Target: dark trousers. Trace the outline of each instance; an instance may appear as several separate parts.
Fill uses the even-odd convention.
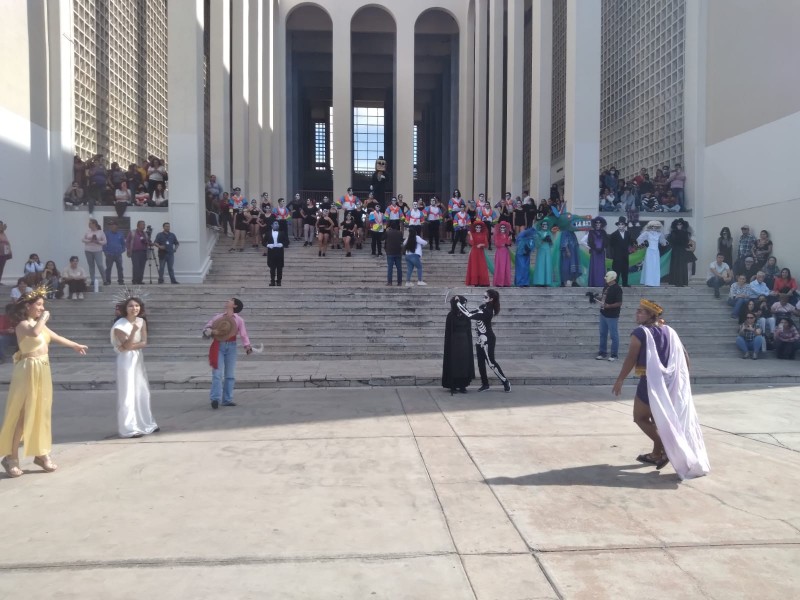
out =
[[[233,224],[229,210],[222,210],[219,216],[220,226],[227,237],[229,227],[232,233],[233,231]]]
[[[115,263],[117,270],[117,280],[119,284],[123,284],[124,282],[123,266],[122,255],[112,255],[107,253],[105,254],[106,260],[105,277],[105,281],[108,285],[111,281],[111,275],[112,267]]]
[[[69,296],[73,296],[74,294],[83,293],[87,291],[86,281],[83,279],[63,279],[59,286],[58,294],[60,294],[59,297],[63,296],[63,291],[65,287],[69,287]]]
[[[625,287],[628,287],[628,280],[629,262],[627,254],[624,258],[614,258],[612,261],[612,268],[617,274],[617,280],[619,284]]]
[[[277,282],[279,285],[282,280],[282,274],[284,263],[284,248],[267,248],[267,261],[269,269],[271,283]]]
[[[393,267],[396,267],[397,271],[397,283],[399,286],[402,282],[402,265],[401,256],[397,255],[386,255],[387,265],[387,283],[391,284],[392,278]]]
[[[147,250],[135,250],[131,252],[132,268],[132,283],[140,285],[143,284],[144,271],[147,260]]]
[[[282,276],[283,266],[269,266],[270,278],[270,282],[273,283],[277,281],[278,284],[280,284],[282,280]]]
[[[0,258],[0,280],[2,280],[2,277],[4,270],[5,265],[8,259],[4,256]]]
[[[459,229],[454,231],[453,241],[452,243],[451,252],[454,252],[457,244],[460,242],[461,246],[461,252],[464,253],[467,243],[467,229]]]
[[[488,379],[486,367],[487,359],[487,353],[481,344],[476,344],[476,348],[479,372],[481,379],[483,385],[488,385]],[[496,339],[495,334],[491,333],[487,335],[487,342],[486,347],[488,351],[488,359],[494,367],[496,373],[504,378],[506,378],[501,368],[495,359],[495,347]]]
[[[172,283],[176,283],[176,280],[173,267],[174,267],[174,253],[159,253],[159,257],[158,280],[160,284],[164,279],[164,268],[167,267],[170,279]]]
[[[414,225],[408,227],[410,234],[416,235],[417,236],[421,236],[422,234],[422,225]]]
[[[382,246],[383,232],[375,231],[371,231],[371,248],[372,254],[382,255]]]
[[[435,249],[439,249],[440,243],[440,221],[432,221],[428,223],[428,236],[431,247],[432,250],[435,244]]]
[[[491,222],[487,222],[486,225],[487,234],[488,238],[488,249],[491,250],[492,248],[493,225]]]

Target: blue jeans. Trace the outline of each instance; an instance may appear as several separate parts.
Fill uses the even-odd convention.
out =
[[[407,281],[411,282],[413,272],[416,267],[418,276],[418,281],[423,281],[423,271],[422,266],[421,257],[415,253],[413,254],[406,254],[405,259],[407,271]]]
[[[235,371],[237,359],[237,345],[235,340],[228,342],[220,342],[219,346],[218,363],[218,368],[212,370],[212,380],[210,394],[210,401],[222,401],[222,404],[227,404],[233,402],[233,397],[235,382]],[[224,390],[223,387],[223,378],[224,380]]]
[[[398,285],[402,283],[402,266],[401,257],[398,255],[386,255],[387,265],[387,283],[391,284],[392,280],[393,266],[396,266],[397,272],[397,281]]]
[[[168,268],[169,276],[172,283],[175,283],[176,281],[173,268],[174,262],[174,253],[168,253],[159,256],[158,281],[160,283],[164,281],[164,272],[165,266]]]
[[[748,298],[729,298],[727,302],[729,305],[733,307],[731,314],[731,318],[739,318],[742,306],[743,306],[748,302]]]
[[[764,339],[761,335],[753,337],[755,338],[750,341],[746,341],[743,336],[738,336],[736,340],[736,344],[739,349],[743,352],[752,352],[757,353],[763,350]]]
[[[610,333],[611,339],[611,356],[616,357],[618,356],[619,343],[618,326],[618,318],[609,318],[600,314],[600,340],[598,353],[605,356],[607,352],[607,338]]]
[[[103,264],[103,252],[99,251],[93,252],[85,251],[85,254],[89,268],[90,274],[90,285],[94,285],[96,270],[101,279],[103,278],[105,268]]]
[[[671,188],[672,195],[678,200],[678,204],[680,207],[680,211],[685,210],[685,197],[684,188]]]

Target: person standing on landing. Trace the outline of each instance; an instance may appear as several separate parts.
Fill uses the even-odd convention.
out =
[[[634,400],[633,417],[636,424],[653,442],[653,450],[648,454],[639,455],[636,460],[646,464],[654,464],[659,471],[670,461],[681,480],[706,475],[710,468],[701,430],[692,397],[689,372],[688,356],[678,335],[660,319],[664,309],[654,302],[642,298],[636,313],[637,328],[632,332],[629,350],[612,390],[615,396],[619,396],[626,377],[634,367],[640,377]]]
[[[490,289],[485,292],[483,299],[484,301],[477,310],[469,311],[464,303],[457,304],[457,308],[466,316],[476,322],[475,330],[477,335],[476,348],[478,359],[478,366],[482,384],[478,391],[482,392],[490,389],[485,365],[488,361],[489,366],[501,382],[505,392],[510,392],[511,387],[508,379],[495,359],[495,349],[496,337],[492,329],[491,322],[493,317],[500,312],[499,294],[496,290]]]
[[[600,297],[600,320],[599,324],[600,338],[597,360],[607,360],[612,362],[617,360],[619,346],[618,323],[620,311],[622,305],[623,293],[621,286],[617,282],[617,272],[611,270],[605,274],[605,286]],[[610,334],[611,340],[611,354],[607,355],[607,340]]]
[[[209,364],[212,369],[212,381],[210,393],[210,400],[212,409],[217,409],[220,403],[224,406],[236,406],[233,400],[235,384],[235,371],[237,359],[237,335],[241,339],[247,355],[252,354],[252,349],[244,321],[239,315],[243,308],[243,302],[237,298],[229,298],[225,304],[225,311],[216,315],[209,320],[204,327],[202,335],[206,338],[214,336],[209,352]]]

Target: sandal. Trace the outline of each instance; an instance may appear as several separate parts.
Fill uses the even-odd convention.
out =
[[[7,457],[4,457],[0,463],[5,470],[8,476],[12,478],[15,478],[23,475],[23,471],[19,467],[19,460]]]
[[[657,464],[659,457],[654,456],[653,453],[641,454],[635,458],[637,461],[644,464],[653,464],[653,465]]]
[[[50,459],[49,455],[35,457],[33,462],[47,472],[53,472],[57,470],[58,466],[54,463]]]
[[[663,453],[657,463],[656,464],[656,469],[660,471],[661,469],[669,463],[669,459],[665,453]]]

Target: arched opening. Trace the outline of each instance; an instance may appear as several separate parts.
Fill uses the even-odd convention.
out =
[[[332,67],[332,22],[328,13],[318,5],[306,4],[297,7],[288,15],[286,26],[286,71],[287,115],[288,189],[300,192],[303,199],[310,197],[318,200],[333,189],[331,145]]]
[[[426,202],[435,195],[439,198],[448,198],[448,192],[457,187],[458,143],[458,99],[459,89],[458,72],[459,27],[452,14],[440,9],[429,9],[420,15],[415,25],[414,137],[413,142],[414,177],[414,198],[422,197]]]
[[[386,204],[386,197],[392,193],[391,169],[395,162],[393,125],[394,119],[394,66],[396,50],[396,24],[390,13],[381,7],[368,6],[356,11],[351,22],[351,47],[353,131],[353,168],[352,185],[356,194],[363,198],[367,196],[373,181],[377,159],[382,156],[388,164],[388,176],[375,185],[374,193],[379,202]]]

